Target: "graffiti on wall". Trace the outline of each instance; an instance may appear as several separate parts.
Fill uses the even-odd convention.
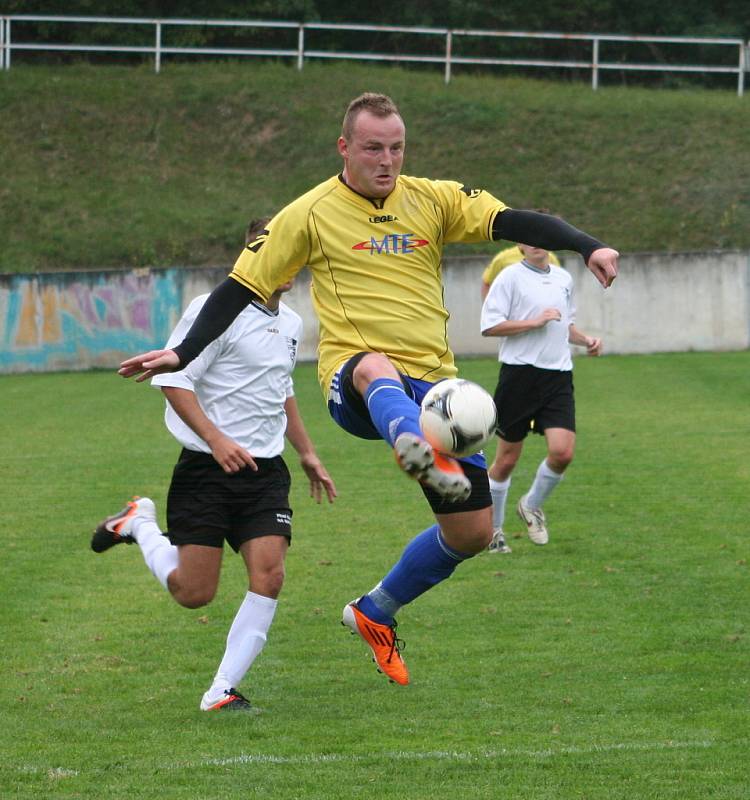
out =
[[[0,372],[71,370],[116,366],[123,358],[137,352],[163,346],[179,316],[182,304],[182,273],[177,269],[103,273],[57,273],[0,277]]]

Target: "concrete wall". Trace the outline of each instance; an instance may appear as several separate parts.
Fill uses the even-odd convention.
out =
[[[604,290],[588,271],[579,257],[566,254],[561,262],[573,275],[576,290],[577,326],[586,333],[603,337],[605,352],[622,354],[631,353],[736,350],[750,348],[750,252],[709,252],[677,254],[637,254],[621,257],[619,276],[610,289]],[[445,266],[446,304],[452,315],[449,329],[450,341],[455,352],[463,354],[489,354],[497,352],[498,340],[478,338],[478,319],[481,308],[478,286],[486,259],[454,259]]]
[[[194,296],[209,290],[226,276],[227,269],[174,269],[59,273],[0,276],[0,373],[111,368],[128,355],[162,346],[184,307]],[[733,350],[750,348],[750,254],[734,252],[678,254],[637,254],[621,258],[620,276],[611,288],[604,291],[576,257],[566,257],[563,263],[573,274],[577,290],[578,326],[587,333],[602,336],[608,353],[640,353],[695,350]],[[451,313],[449,336],[454,351],[460,355],[496,355],[497,340],[481,338],[477,325],[481,308],[479,285],[487,258],[447,258],[444,265],[445,301]],[[286,299],[305,319],[305,335],[299,355],[303,361],[316,358],[317,327],[309,295],[309,279],[305,271]]]

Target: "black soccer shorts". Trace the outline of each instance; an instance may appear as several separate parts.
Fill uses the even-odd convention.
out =
[[[575,432],[575,407],[572,371],[549,370],[527,365],[515,365],[503,364],[500,370],[498,382],[494,397],[498,415],[498,435],[504,440],[510,442],[521,442],[532,428],[535,433],[543,434],[546,428],[561,428]]]
[[[168,537],[174,545],[192,544],[219,547],[226,541],[236,553],[245,541],[268,535],[282,535],[291,541],[291,527],[292,511],[289,505],[290,474],[281,455],[268,459],[256,458],[257,472],[247,467],[236,473],[226,474],[210,454],[183,449],[174,470],[167,500]]]

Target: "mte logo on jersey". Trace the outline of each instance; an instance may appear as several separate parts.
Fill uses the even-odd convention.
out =
[[[412,253],[416,249],[428,245],[430,241],[418,238],[412,233],[407,233],[403,234],[387,234],[381,239],[372,236],[369,241],[364,241],[354,245],[352,250],[366,250],[372,255],[399,255]]]

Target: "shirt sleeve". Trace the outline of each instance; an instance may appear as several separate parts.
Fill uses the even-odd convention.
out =
[[[297,357],[303,334],[303,323],[302,318],[295,314],[296,318],[295,322],[296,324],[292,331],[292,337],[294,344],[291,354],[292,362],[286,381],[285,393],[287,398],[293,397],[295,393],[292,375],[292,372],[296,365]]]
[[[512,296],[512,285],[507,272],[503,272],[492,284],[483,304],[480,320],[480,331],[483,332],[509,319]]]
[[[235,263],[230,276],[251,290],[266,302],[277,288],[293,278],[308,263],[311,247],[307,215],[307,203],[301,198],[282,209],[269,223],[267,230],[246,246]]]
[[[434,181],[433,184],[439,204],[444,214],[444,234],[445,242],[470,242],[491,241],[494,220],[496,215],[506,208],[505,204],[482,189],[473,189],[452,181]]]
[[[194,391],[195,384],[204,374],[221,350],[224,336],[212,342],[192,361],[183,369],[177,372],[165,373],[154,376],[151,381],[151,385],[157,387],[171,387],[182,388]],[[166,349],[171,349],[181,342],[193,323],[208,296],[202,296],[192,301],[172,332],[166,344]]]
[[[576,306],[574,281],[571,279],[569,283],[568,300],[568,314],[569,324],[575,324],[577,311]]]

